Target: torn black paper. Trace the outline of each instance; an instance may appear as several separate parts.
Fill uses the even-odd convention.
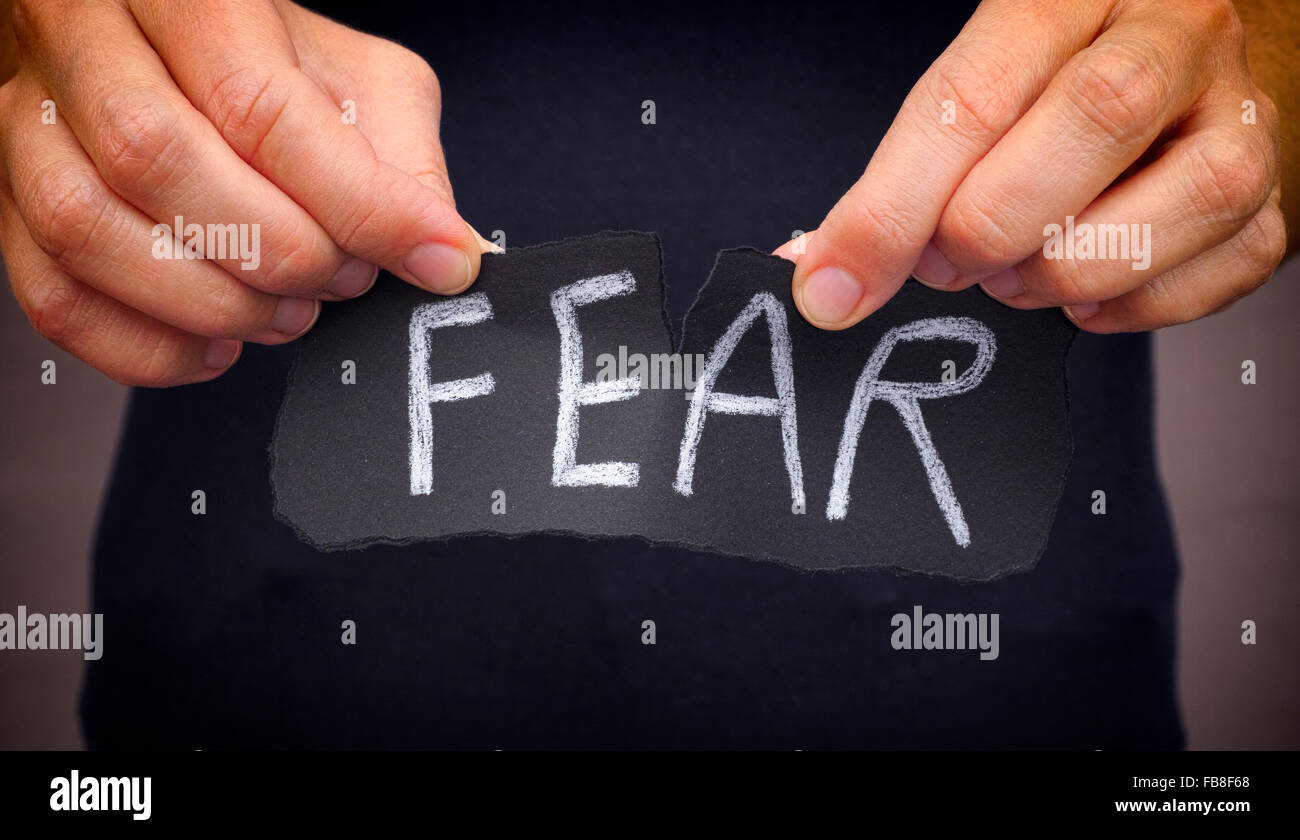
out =
[[[324,550],[481,534],[565,533],[595,538],[628,536],[812,569],[887,568],[982,581],[1033,567],[1046,541],[1071,457],[1064,363],[1075,328],[1055,310],[1014,311],[974,290],[942,294],[909,281],[885,307],[851,329],[829,333],[806,324],[790,297],[793,263],[749,249],[722,252],[685,323],[677,354],[663,312],[658,238],[643,233],[609,233],[484,256],[478,283],[455,299],[432,296],[386,275],[367,296],[326,310],[300,348],[276,429],[271,458],[277,513],[309,543]],[[346,362],[353,363],[355,383],[344,382]]]

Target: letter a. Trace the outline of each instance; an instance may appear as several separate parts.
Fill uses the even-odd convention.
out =
[[[792,508],[802,508],[805,503],[801,461],[799,451],[791,342],[784,308],[771,293],[763,292],[754,296],[713,347],[698,378],[681,445],[674,489],[683,496],[692,496],[695,461],[707,414],[712,411],[726,414],[780,417],[784,460],[791,487]],[[766,315],[771,347],[771,368],[776,387],[777,397],[746,396],[714,391],[716,380],[744,335],[755,323],[760,315]]]

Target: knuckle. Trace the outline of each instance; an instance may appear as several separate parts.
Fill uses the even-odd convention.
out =
[[[1096,290],[1096,281],[1091,273],[1092,269],[1085,261],[1066,259],[1035,259],[1032,264],[1039,270],[1022,272],[1022,279],[1029,294],[1066,305],[1093,302],[1099,299]]]
[[[252,68],[239,68],[227,74],[215,83],[205,99],[202,109],[224,138],[246,159],[251,159],[272,131],[288,103],[292,89],[282,74],[262,71]]]
[[[1237,221],[1246,220],[1266,202],[1271,187],[1270,166],[1254,146],[1230,131],[1216,131],[1204,134],[1194,147],[1194,170],[1192,174],[1193,198],[1197,210],[1210,218]]]
[[[838,205],[833,214],[838,215],[842,206],[842,221],[833,237],[817,237],[822,241],[818,247],[827,247],[833,238],[842,243],[845,250],[860,250],[863,244],[868,244],[881,262],[891,264],[899,262],[910,249],[910,243],[916,238],[913,231],[915,227],[908,212],[892,200],[877,196],[863,201],[851,191],[852,198],[843,205]],[[828,232],[833,229],[823,226]]]
[[[1238,238],[1242,255],[1246,262],[1261,279],[1265,279],[1272,274],[1285,257],[1287,248],[1286,226],[1282,212],[1271,205],[1256,216],[1243,230]]]
[[[435,72],[429,63],[417,53],[391,41],[383,41],[383,58],[405,82],[414,85],[417,89],[431,97],[435,101],[441,101],[440,85]]]
[[[39,247],[57,261],[63,262],[71,255],[89,250],[101,221],[111,208],[111,200],[93,179],[83,172],[47,170],[33,183],[29,203],[29,229],[33,239]]]
[[[1063,89],[1067,99],[1088,123],[1103,133],[1104,137],[1119,145],[1127,145],[1140,141],[1157,126],[1169,92],[1160,60],[1148,50],[1125,41],[1113,40],[1095,45],[1085,52],[1065,72]]]
[[[894,206],[890,204],[877,204],[868,202],[863,204],[860,210],[862,220],[871,234],[887,238],[892,241],[902,240],[909,237],[909,226],[906,220],[907,216]]]
[[[250,334],[257,315],[236,290],[237,281],[227,281],[217,287],[199,319],[199,334],[212,338],[244,338]]]
[[[341,220],[335,240],[342,250],[354,254],[367,252],[374,237],[384,226],[380,221],[384,216],[379,205],[371,201],[358,201],[349,209],[343,209]]]
[[[338,262],[331,253],[315,244],[305,235],[295,233],[287,236],[284,242],[269,253],[264,263],[266,267],[257,285],[261,291],[279,295],[290,294],[305,289],[318,289],[329,281],[337,267]]]
[[[1183,276],[1162,275],[1151,279],[1132,303],[1133,314],[1137,322],[1147,329],[1154,329],[1189,322],[1205,314],[1199,310],[1199,303],[1179,287],[1188,280]]]
[[[991,142],[1001,136],[1018,119],[1020,108],[1014,93],[1017,87],[1017,73],[1005,53],[986,49],[962,49],[954,52],[935,66],[935,81],[931,94],[937,104],[951,100],[969,120],[964,120],[959,116],[953,125],[973,141]]]
[[[84,325],[81,315],[87,303],[88,288],[78,283],[55,277],[29,301],[28,317],[34,329],[42,336],[61,347],[65,347],[73,341]]]
[[[105,119],[96,139],[100,169],[105,179],[115,190],[133,193],[147,193],[159,188],[177,168],[180,146],[178,129],[180,118],[178,111],[160,96],[146,91],[134,91],[109,98],[103,104]]]
[[[118,383],[135,387],[163,388],[181,384],[188,379],[183,361],[173,340],[162,333],[148,338],[143,338],[135,344],[135,358],[129,367],[114,371],[109,375]]]
[[[996,202],[986,192],[977,195],[955,197],[943,214],[938,225],[937,234],[946,247],[940,248],[958,268],[979,269],[989,266],[1019,261],[1020,251],[1009,230],[1007,208]]]

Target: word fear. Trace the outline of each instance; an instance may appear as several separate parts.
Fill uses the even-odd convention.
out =
[[[854,384],[852,398],[843,420],[825,517],[832,521],[845,519],[851,501],[850,486],[859,439],[871,404],[880,401],[892,405],[910,434],[935,499],[956,544],[965,548],[970,542],[969,527],[923,418],[920,401],[961,395],[979,386],[991,368],[997,347],[993,332],[980,322],[967,316],[919,319],[889,330],[878,342]],[[673,491],[687,498],[692,495],[697,451],[712,413],[772,418],[780,424],[784,466],[790,484],[791,510],[804,511],[805,493],[797,423],[797,399],[789,328],[784,307],[771,292],[755,293],[706,354],[692,392],[679,449]],[[550,484],[555,487],[636,487],[641,477],[638,462],[578,463],[579,415],[582,407],[629,400],[642,393],[640,376],[601,377],[584,382],[582,341],[578,310],[596,302],[631,294],[637,286],[630,270],[588,277],[557,289],[549,297],[557,329],[560,361],[557,382],[558,409]],[[493,319],[493,308],[485,291],[414,307],[409,322],[409,439],[410,495],[433,493],[434,405],[489,395],[497,388],[492,371],[446,382],[430,382],[431,341],[435,331],[453,326],[468,327]],[[899,382],[882,378],[881,372],[897,344],[916,341],[956,341],[975,345],[976,359],[960,376],[941,382]],[[740,341],[761,320],[766,324],[775,397],[727,393],[714,387]]]

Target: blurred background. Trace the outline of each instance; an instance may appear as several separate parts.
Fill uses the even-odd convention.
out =
[[[1179,688],[1190,749],[1300,749],[1300,564],[1296,564],[1300,521],[1300,388],[1300,260],[1292,260],[1259,292],[1218,316],[1159,332],[1156,342],[1158,454],[1183,560],[1180,612]],[[101,495],[111,464],[128,391],[49,344],[33,332],[7,290],[0,297],[0,391],[5,414],[0,451],[0,525],[6,537],[0,552],[0,612],[13,612],[20,603],[32,611],[69,613],[88,611],[88,558]],[[0,651],[0,749],[80,748],[81,742],[76,712],[83,660],[79,651]],[[57,386],[40,384],[41,365],[46,358],[57,362]],[[1248,619],[1257,623],[1257,645],[1243,646],[1241,624]],[[1242,361],[1257,363],[1257,385],[1241,383]],[[105,649],[111,656],[112,635],[106,632]]]

